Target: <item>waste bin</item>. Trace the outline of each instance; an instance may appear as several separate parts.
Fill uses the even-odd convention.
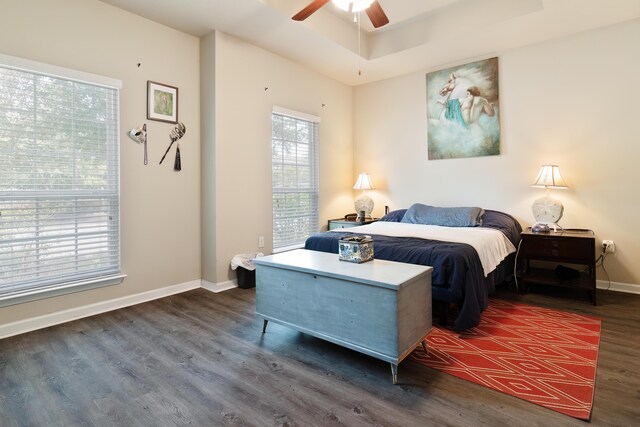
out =
[[[255,287],[256,279],[255,270],[248,270],[242,267],[238,267],[236,271],[237,277],[238,287],[245,289]]]
[[[239,254],[233,257],[231,261],[231,269],[236,271],[238,287],[245,289],[255,287],[256,280],[255,275],[255,264],[253,263],[253,259],[264,255],[261,253],[257,253],[253,254]]]

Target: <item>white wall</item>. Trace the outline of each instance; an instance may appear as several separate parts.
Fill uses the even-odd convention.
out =
[[[640,204],[637,187],[640,181],[638,123],[640,51],[640,20],[629,22],[528,47],[498,53],[500,66],[501,152],[500,156],[427,161],[425,73],[429,70],[357,87],[354,96],[354,134],[355,170],[366,170],[371,173],[378,191],[374,195],[377,216],[385,203],[393,209],[407,207],[415,201],[444,206],[466,205],[502,210],[513,214],[525,227],[533,222],[530,206],[534,199],[544,194],[544,190],[529,187],[535,178],[541,164],[558,164],[570,190],[552,192],[565,204],[565,214],[560,224],[566,227],[594,229],[598,240],[611,239],[616,242],[618,253],[607,258],[607,270],[612,281],[640,285],[640,243],[636,226]],[[600,269],[598,277],[606,280]]]
[[[168,286],[200,279],[200,175],[199,40],[195,38],[94,0],[3,0],[0,33],[0,53],[106,76],[122,80],[121,106],[121,203],[122,269],[128,276],[122,284],[23,304],[0,308],[0,325],[46,314],[151,291]],[[185,123],[188,132],[181,141],[182,172],[173,172],[173,150],[161,167],[158,162],[169,142],[168,134],[174,125],[146,120],[146,83],[148,79],[179,87],[179,120]],[[149,141],[149,166],[143,166],[142,148],[125,136],[127,130],[147,122]]]
[[[215,221],[215,251],[203,252],[203,263],[215,263],[215,278],[204,276],[206,280],[220,283],[235,276],[228,266],[234,254],[262,251],[270,254],[272,247],[271,173],[271,112],[274,105],[315,115],[321,117],[319,150],[320,164],[320,221],[325,228],[327,220],[353,210],[351,187],[353,176],[352,88],[262,49],[220,32],[203,39],[210,47],[212,38],[216,47],[203,50],[203,64],[212,63],[206,55],[215,55],[215,84],[214,121],[209,124],[210,116],[203,123],[203,128],[213,125],[215,137],[204,139],[203,144],[215,144],[214,153],[208,147],[203,150],[213,157],[215,168],[215,186],[205,183],[215,195],[215,215],[204,216],[202,221]],[[265,236],[265,248],[258,248],[258,236]],[[204,274],[212,274],[214,270],[208,265],[203,267]],[[203,241],[203,249],[211,243]],[[202,161],[212,164],[211,158]],[[203,99],[203,105],[209,101]]]

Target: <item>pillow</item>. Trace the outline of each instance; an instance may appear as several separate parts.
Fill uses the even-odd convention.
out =
[[[416,203],[408,209],[401,222],[406,223],[447,226],[452,227],[472,227],[482,225],[482,217],[484,214],[484,210],[478,207],[451,207],[445,208],[429,206]]]
[[[407,211],[407,209],[402,209],[398,210],[395,210],[388,213],[382,217],[379,221],[394,222],[401,222],[402,219]]]

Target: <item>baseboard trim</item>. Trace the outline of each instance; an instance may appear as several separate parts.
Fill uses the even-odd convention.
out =
[[[215,283],[202,279],[202,288],[210,291],[216,293],[224,291],[238,287],[236,280],[230,280],[223,282]]]
[[[130,306],[199,288],[201,287],[215,293],[221,292],[238,287],[236,280],[215,283],[200,279],[119,298],[87,305],[6,324],[0,326],[0,339],[6,338],[44,328]],[[634,294],[640,294],[640,285],[614,282],[598,280],[596,284],[598,289],[607,289],[613,291]]]
[[[632,284],[616,282],[611,282],[604,280],[596,280],[596,286],[598,289],[602,289],[625,293],[636,294],[640,294],[640,284]]]
[[[196,289],[201,287],[201,279],[191,281],[166,287],[110,300],[100,302],[23,320],[2,325],[0,325],[0,339],[52,326],[122,308],[142,303],[191,290]]]

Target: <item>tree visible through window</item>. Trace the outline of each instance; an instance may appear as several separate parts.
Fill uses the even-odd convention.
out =
[[[118,88],[82,82],[0,64],[0,298],[4,299],[115,274],[120,273],[119,220],[119,140],[118,136],[119,104]]]
[[[319,194],[318,175],[318,122],[280,113],[273,111],[272,116],[272,170],[273,202],[273,244],[274,250],[281,249],[302,244],[309,235],[318,231],[318,198]]]

